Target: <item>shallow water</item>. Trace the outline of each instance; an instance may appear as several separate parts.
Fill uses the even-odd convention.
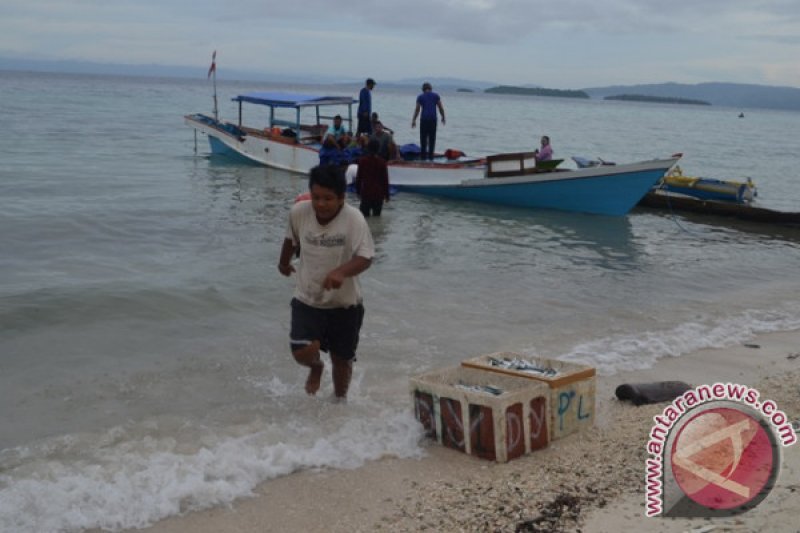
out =
[[[195,154],[192,130],[182,125],[182,114],[211,110],[210,86],[200,81],[33,74],[1,72],[0,83],[5,104],[0,181],[0,499],[0,531],[46,531],[137,527],[183,510],[227,502],[249,493],[258,482],[308,467],[350,468],[385,455],[414,456],[422,453],[407,391],[407,376],[488,352],[508,350],[593,364],[602,374],[650,366],[661,357],[678,357],[699,348],[740,343],[761,332],[800,328],[799,231],[641,209],[623,218],[504,208],[398,194],[372,226],[378,257],[362,278],[367,311],[349,404],[333,404],[328,370],[319,399],[303,394],[304,371],[288,355],[289,300],[294,282],[279,275],[276,266],[290,204],[306,186],[304,177],[209,156],[206,143]],[[759,203],[771,208],[800,211],[800,189],[793,164],[800,114],[751,109],[742,120],[735,109],[535,98],[443,92],[449,123],[439,130],[438,149],[457,148],[471,155],[532,148],[543,133],[551,136],[557,157],[584,156],[626,162],[683,152],[682,168],[688,173],[728,180],[751,175],[759,188]],[[415,93],[376,88],[372,104],[401,143],[416,141],[410,125]],[[233,120],[237,113],[229,98],[245,90],[287,88],[232,82],[219,84],[221,115]],[[356,95],[359,87],[287,87],[292,90]]]

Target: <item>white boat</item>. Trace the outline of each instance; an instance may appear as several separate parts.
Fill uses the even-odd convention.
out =
[[[451,160],[441,154],[432,161],[389,161],[389,182],[400,190],[451,198],[530,208],[542,208],[620,216],[627,214],[679,159],[678,155],[668,158],[620,165],[562,170],[556,168],[561,161],[537,162],[533,151],[492,155],[485,158],[470,159],[463,156]],[[235,154],[257,163],[298,173],[306,173],[320,161],[321,142],[329,126],[321,121],[334,119],[332,114],[323,115],[322,111],[338,106],[346,109],[346,121],[352,125],[352,105],[357,102],[350,97],[257,92],[240,95],[232,99],[240,104],[238,124],[223,121],[201,114],[185,115],[186,124],[208,137],[212,153]],[[243,122],[242,103],[266,106],[270,111],[263,128],[245,126]],[[301,113],[314,110],[312,121],[301,122]],[[278,115],[287,112],[291,115],[288,119]]]
[[[211,152],[215,154],[236,154],[253,162],[294,172],[305,173],[318,164],[322,138],[328,127],[321,120],[332,121],[335,115],[323,115],[320,110],[346,109],[346,116],[341,117],[352,125],[352,105],[357,102],[350,97],[266,92],[251,92],[232,98],[239,103],[239,117],[238,124],[220,120],[203,114],[186,115],[184,119],[186,124],[208,137]],[[270,110],[263,128],[244,126],[243,121],[243,102],[265,106]],[[314,110],[315,120],[310,124],[301,122],[301,113],[310,110]]]

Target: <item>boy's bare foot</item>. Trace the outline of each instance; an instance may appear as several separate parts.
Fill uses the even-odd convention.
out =
[[[314,396],[320,387],[324,364],[320,361],[319,361],[311,366],[305,386],[306,393]]]

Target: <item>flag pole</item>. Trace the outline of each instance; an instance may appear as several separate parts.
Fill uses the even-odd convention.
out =
[[[213,80],[214,92],[213,96],[214,102],[214,115],[215,121],[218,121],[218,103],[217,98],[216,75],[216,71],[215,69],[213,76]]]
[[[208,74],[210,77],[213,73],[213,89],[214,113],[214,117],[215,121],[218,121],[218,109],[217,98],[216,75],[216,65],[215,61],[216,57],[216,50],[213,51],[212,58],[212,62]]]

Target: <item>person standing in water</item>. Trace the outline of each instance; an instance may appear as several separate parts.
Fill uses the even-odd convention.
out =
[[[294,360],[310,369],[304,388],[309,395],[314,395],[319,390],[324,368],[319,352],[324,351],[330,354],[335,398],[345,400],[351,379],[364,312],[358,275],[370,267],[374,254],[374,243],[365,219],[359,210],[345,203],[346,178],[341,166],[327,165],[312,168],[309,175],[309,189],[311,200],[298,202],[291,207],[285,239],[282,246],[278,267],[279,272],[287,277],[296,272],[297,283],[291,303],[290,347]],[[300,258],[297,269],[292,265],[291,260],[298,247]]]

